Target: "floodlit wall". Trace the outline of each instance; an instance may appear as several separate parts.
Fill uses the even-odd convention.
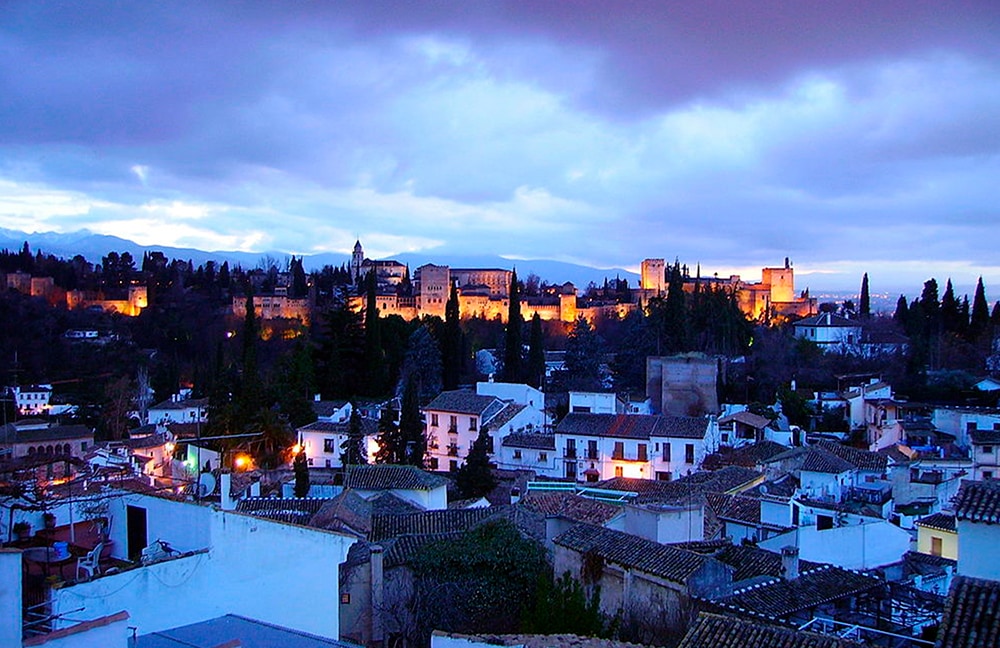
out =
[[[68,615],[76,619],[94,619],[125,609],[131,617],[129,625],[137,628],[140,635],[207,620],[226,614],[235,614],[331,638],[338,638],[338,569],[354,539],[330,532],[283,524],[240,514],[205,508],[210,513],[206,524],[212,548],[187,556],[127,570],[52,591],[52,604],[55,615],[83,607],[83,611]]]
[[[900,561],[905,553],[910,550],[911,538],[908,532],[885,521],[831,528],[820,531],[813,527],[799,527],[795,532],[775,537],[759,543],[758,547],[780,553],[781,548],[790,544],[799,547],[800,559],[820,563],[829,563],[843,568],[856,570],[871,569]]]
[[[996,558],[997,547],[1000,542],[1000,525],[970,522],[962,520],[957,522],[958,538],[958,573],[965,576],[995,580],[1000,580],[1000,562]]]

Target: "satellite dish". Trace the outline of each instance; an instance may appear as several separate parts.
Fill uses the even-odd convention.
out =
[[[216,489],[216,478],[210,473],[204,473],[199,476],[197,487],[197,495],[200,497],[205,497],[211,494]]]

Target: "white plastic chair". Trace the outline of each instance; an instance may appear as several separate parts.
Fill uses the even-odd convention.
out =
[[[100,574],[100,568],[99,564],[100,556],[105,543],[98,543],[93,550],[87,553],[84,557],[78,558],[76,573],[76,579],[79,580],[81,570],[86,571],[88,578]]]

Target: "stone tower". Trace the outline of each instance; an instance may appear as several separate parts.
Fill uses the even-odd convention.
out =
[[[361,273],[361,269],[364,259],[364,252],[360,240],[357,240],[353,250],[351,262],[351,275],[355,282],[357,282]]]

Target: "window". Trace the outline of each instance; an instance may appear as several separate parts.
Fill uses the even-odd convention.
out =
[[[324,441],[324,446],[323,453],[333,453],[337,452],[337,448],[336,439],[330,438],[326,438]]]
[[[833,528],[833,517],[825,515],[817,515],[817,530],[824,530]]]
[[[587,453],[587,458],[595,461],[598,457],[598,446],[596,440],[588,440]]]
[[[83,441],[82,443],[81,441],[81,451],[86,451],[88,448],[88,443],[87,441]]]
[[[624,458],[624,442],[615,442],[613,450],[612,459],[620,460]]]
[[[350,593],[342,593],[340,597],[340,600],[341,604],[350,604]]]
[[[655,476],[657,481],[671,481],[671,472],[665,471],[656,471]]]
[[[438,419],[438,414],[436,413],[432,413],[431,416],[431,427],[438,427],[439,424]]]
[[[458,470],[458,461],[456,460],[450,460],[449,463],[449,471],[454,472]]]
[[[932,536],[931,541],[931,555],[936,556],[942,556],[942,546],[943,542],[941,537]]]
[[[966,423],[966,431],[969,432],[973,432],[977,430],[977,425],[975,421],[970,421]]]
[[[688,464],[695,464],[695,448],[694,444],[685,444],[685,462]]]
[[[477,419],[474,417],[470,417],[469,422],[469,431],[477,431]]]
[[[648,461],[647,450],[647,444],[642,444],[638,444],[637,459],[640,461]]]
[[[582,406],[574,405],[572,409],[572,413],[591,413],[591,408],[587,406]]]
[[[513,459],[518,460],[522,459],[522,454],[520,449],[515,449],[513,452]]]
[[[430,470],[438,470],[439,461],[437,457],[431,457],[428,461],[428,466]]]
[[[994,453],[993,452],[993,446],[988,446],[988,445],[983,447],[983,453],[990,454]]]
[[[982,475],[984,480],[991,480],[993,477],[993,471],[983,471]]]
[[[540,463],[543,462],[547,462],[547,452],[539,452],[538,456],[538,460]]]
[[[621,466],[616,466],[615,469],[615,477],[623,477],[623,467]]]
[[[331,460],[326,458],[325,462],[325,466],[326,468],[330,468],[332,464]],[[310,466],[313,460],[314,459],[308,459]]]
[[[666,463],[671,461],[671,443],[667,442],[663,444],[662,458]]]
[[[458,417],[455,415],[450,415],[449,420],[449,432],[453,433],[457,433],[457,423]]]
[[[576,439],[567,439],[566,442],[565,453],[565,457],[569,459],[576,458]]]

